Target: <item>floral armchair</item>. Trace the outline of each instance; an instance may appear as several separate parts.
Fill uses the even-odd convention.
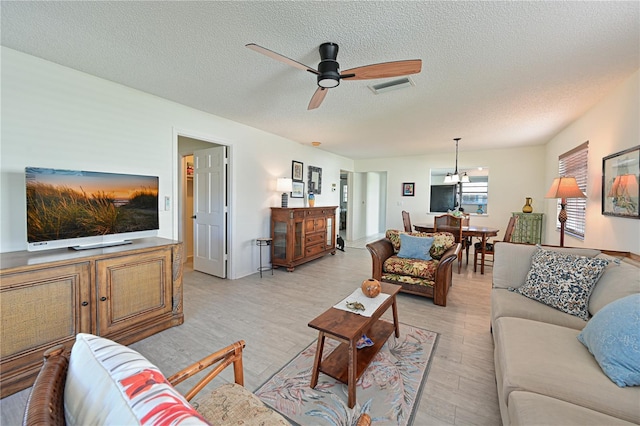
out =
[[[421,232],[407,232],[396,230],[386,230],[385,238],[366,245],[372,257],[372,277],[380,281],[400,285],[402,292],[433,298],[435,305],[446,306],[447,293],[452,281],[452,266],[461,249],[460,244],[455,242],[453,234],[446,232],[427,233]],[[430,239],[423,244],[432,244],[423,258],[409,257],[403,254],[401,240],[414,245],[415,237]]]

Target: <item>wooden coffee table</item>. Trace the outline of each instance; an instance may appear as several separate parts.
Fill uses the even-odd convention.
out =
[[[319,335],[310,385],[311,389],[316,387],[320,371],[348,385],[348,407],[352,409],[356,401],[356,383],[359,378],[391,334],[395,331],[395,336],[399,338],[399,327],[397,309],[396,296],[401,286],[381,282],[382,292],[390,295],[373,314],[369,317],[338,309],[332,307],[310,322],[307,326],[319,330]],[[326,359],[322,360],[325,336],[342,342]],[[374,342],[373,346],[357,349],[356,343],[364,333]],[[380,318],[391,305],[393,313],[393,324]]]

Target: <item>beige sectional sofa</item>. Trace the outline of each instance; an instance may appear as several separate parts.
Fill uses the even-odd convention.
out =
[[[587,324],[585,320],[517,293],[513,289],[524,285],[538,247],[529,245],[498,243],[495,247],[495,259],[491,300],[491,323],[495,348],[495,364],[498,395],[503,425],[624,425],[640,423],[640,386],[619,387],[603,371],[595,357],[577,337]],[[640,293],[640,270],[637,263],[626,258],[621,261],[596,250],[543,247],[543,249],[595,258],[601,258],[609,261],[588,298],[589,318],[614,301],[617,308],[622,299],[636,301],[634,294]],[[636,369],[640,363],[640,359],[636,359]]]

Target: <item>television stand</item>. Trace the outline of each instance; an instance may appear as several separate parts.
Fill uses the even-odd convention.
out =
[[[68,247],[71,249],[78,251],[82,250],[86,250],[98,248],[103,248],[123,245],[132,244],[132,240],[118,240],[120,241],[115,241],[83,245],[79,245]]]
[[[31,386],[40,369],[45,351],[57,345],[63,345],[68,354],[78,333],[89,333],[127,345],[184,322],[183,305],[183,246],[181,242],[155,237],[132,240],[131,244],[100,250],[73,251],[66,248],[52,249],[45,253],[22,251],[0,253],[1,348],[0,359],[0,399]]]

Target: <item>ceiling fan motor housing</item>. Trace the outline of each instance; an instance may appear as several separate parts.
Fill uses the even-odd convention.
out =
[[[340,82],[339,63],[336,61],[338,52],[338,44],[328,42],[320,45],[319,50],[321,61],[318,66],[318,70],[319,74],[317,78],[317,83],[319,87],[330,88],[338,86]]]

